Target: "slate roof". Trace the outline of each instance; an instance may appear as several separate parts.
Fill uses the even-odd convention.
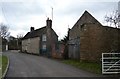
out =
[[[46,26],[43,27],[38,29],[37,29],[33,31],[27,33],[23,38],[24,39],[32,38],[36,37],[40,37],[43,33],[46,33]]]
[[[22,40],[30,38],[39,37],[43,34],[47,33],[46,32],[46,28],[47,29],[45,25],[44,27],[37,29],[31,32],[29,32],[24,36]],[[51,28],[51,29],[57,37],[58,37],[58,36],[55,31]]]

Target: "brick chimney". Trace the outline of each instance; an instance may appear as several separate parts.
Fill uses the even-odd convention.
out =
[[[34,27],[31,27],[30,30],[31,32],[34,31]]]
[[[46,26],[52,28],[52,20],[48,18],[46,21]]]

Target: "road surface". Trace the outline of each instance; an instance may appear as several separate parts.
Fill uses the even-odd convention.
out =
[[[69,65],[65,64],[64,64],[60,62],[59,61],[44,57],[40,56],[33,55],[21,53],[15,52],[11,51],[13,52],[7,51],[9,52],[3,52],[5,53],[3,54],[8,56],[10,60],[10,64],[9,69],[7,73],[6,77],[95,77],[99,75],[94,74],[81,70]]]

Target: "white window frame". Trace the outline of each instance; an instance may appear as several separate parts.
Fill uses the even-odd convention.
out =
[[[43,50],[46,50],[46,44],[43,44],[42,47]]]
[[[47,38],[45,33],[44,35],[43,33],[42,37],[42,41],[46,41],[47,39],[45,38]]]

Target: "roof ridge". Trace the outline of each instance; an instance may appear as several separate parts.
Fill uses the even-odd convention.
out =
[[[42,27],[35,30],[33,31],[39,30],[47,27],[45,26]]]
[[[46,26],[43,27],[39,28],[30,32],[29,32],[22,38],[25,39],[31,38],[38,37],[45,32],[46,32],[45,28],[46,30]]]
[[[86,10],[85,10],[82,16],[81,17],[85,14],[87,13],[87,14],[91,16],[89,17],[91,17],[97,21],[98,23],[102,25],[95,17]]]
[[[103,25],[94,17],[93,17],[86,9],[83,13],[74,25],[71,29],[75,26],[76,26],[76,25],[80,20],[81,22],[81,20],[83,17],[88,15],[89,16],[95,20],[98,24]],[[85,14],[86,14],[86,15],[85,16]]]

